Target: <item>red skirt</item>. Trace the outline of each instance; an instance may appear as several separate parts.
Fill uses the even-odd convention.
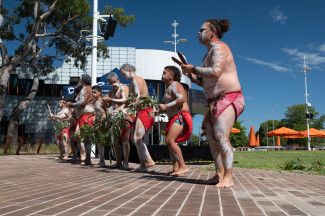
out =
[[[67,128],[63,128],[60,135],[57,136],[57,139],[60,141],[62,141],[65,134],[68,140],[70,137],[70,129],[68,126]]]
[[[95,116],[93,114],[87,113],[85,114],[84,114],[78,119],[78,123],[79,127],[81,127],[86,124],[92,126],[94,125]]]
[[[232,105],[235,111],[236,115],[236,120],[244,110],[245,104],[243,95],[241,91],[235,91],[237,92],[232,92],[226,93],[226,95],[222,98],[218,100],[214,101],[213,106],[212,114],[213,118],[213,120],[216,120],[223,111],[227,108]]]
[[[145,128],[146,132],[147,131],[153,126],[154,122],[154,116],[152,115],[153,109],[151,108],[148,108],[141,110],[137,112],[136,120],[138,118],[139,118],[143,124]]]
[[[184,121],[185,121],[185,125],[184,125],[182,133],[177,137],[176,141],[177,143],[182,142],[183,142],[189,139],[192,133],[193,126],[192,117],[189,111],[181,111],[172,117],[171,117],[166,125],[165,133],[167,137],[167,135],[169,130],[174,122],[181,116],[182,116]]]

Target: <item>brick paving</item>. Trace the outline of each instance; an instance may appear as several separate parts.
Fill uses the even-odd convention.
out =
[[[0,156],[0,215],[33,215],[37,216],[46,215],[131,215],[145,216],[150,215],[214,215],[228,216],[245,215],[313,215],[318,216],[325,215],[325,176],[319,176],[235,168],[235,188],[217,190],[206,181],[215,173],[205,171],[204,166],[192,165],[187,176],[175,178],[164,175],[171,169],[171,165],[157,165],[147,173],[140,173],[93,166],[85,166],[61,162],[52,155],[24,155],[20,156]],[[136,163],[130,165],[136,168]]]

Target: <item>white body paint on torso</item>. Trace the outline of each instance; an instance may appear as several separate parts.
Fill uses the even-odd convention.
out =
[[[176,99],[184,97],[177,91],[176,84],[176,82],[174,82],[170,85],[169,85],[165,92],[163,99],[163,102],[166,104],[173,103]],[[182,108],[183,104],[179,105],[181,106],[174,106],[169,108],[168,107],[167,114],[169,118],[173,116],[179,112]]]
[[[217,77],[215,76],[202,76],[203,84],[204,91],[207,98],[213,98],[217,96],[221,91],[227,92],[236,91],[241,89],[241,87],[238,78],[236,67],[232,53],[228,46],[224,42],[220,41],[219,42],[213,43],[205,58],[203,62],[202,68],[207,74],[211,71],[217,71],[221,75]]]
[[[82,115],[88,113],[94,113],[95,111],[93,103],[89,103],[84,106],[83,105],[77,106],[75,108],[76,115],[78,118]],[[86,92],[85,88],[84,86],[76,98],[77,103],[78,102],[83,101],[85,100]]]

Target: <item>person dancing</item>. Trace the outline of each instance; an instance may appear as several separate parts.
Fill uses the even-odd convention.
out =
[[[123,110],[124,112],[129,92],[129,89],[127,85],[121,83],[118,76],[115,72],[110,72],[107,76],[108,83],[112,86],[112,90],[110,91],[108,96],[104,97],[102,100],[109,104],[109,108],[107,110],[107,114],[114,115]],[[116,163],[110,167],[114,168],[118,168],[129,169],[129,164],[128,164],[130,148],[129,143],[130,130],[126,129],[130,128],[128,122],[127,124],[127,128],[121,131],[121,135],[117,142],[113,144],[113,148],[115,153],[116,159]]]
[[[73,107],[75,110],[76,115],[77,119],[77,124],[75,132],[78,135],[80,132],[80,128],[84,126],[85,125],[93,126],[95,115],[94,117],[95,110],[93,104],[93,97],[91,85],[91,77],[87,74],[83,74],[80,79],[79,83],[82,87],[80,92],[77,96],[74,103],[70,102],[68,104],[69,107]],[[86,166],[87,165],[91,165],[91,161],[90,157],[91,153],[91,145],[90,140],[86,140],[80,141],[79,139],[80,156],[81,162],[84,162]]]
[[[207,47],[207,53],[204,58],[202,67],[195,66],[191,64],[181,64],[183,73],[188,75],[191,81],[203,86],[208,105],[208,109],[205,114],[204,123],[206,126],[208,140],[216,168],[216,178],[218,178],[218,182],[215,186],[219,188],[230,187],[234,186],[233,177],[233,150],[229,138],[230,131],[235,121],[243,111],[245,105],[240,83],[238,78],[237,71],[233,55],[228,45],[221,40],[223,34],[229,30],[230,24],[228,19],[208,19],[203,24],[198,34],[200,43]]]
[[[181,78],[181,72],[177,67],[173,66],[166,66],[163,71],[162,80],[166,85],[166,90],[163,99],[164,104],[159,104],[159,112],[166,112],[170,121],[167,123],[165,132],[166,138],[165,140],[169,150],[173,164],[173,170],[169,175],[181,176],[188,172],[188,168],[186,167],[180,147],[178,145],[179,142],[183,142],[189,139],[191,135],[192,131],[192,118],[189,109],[187,93],[186,91],[180,82]]]
[[[154,120],[153,109],[149,108],[144,108],[146,109],[139,110],[136,115],[133,126],[131,135],[131,140],[136,146],[140,161],[140,167],[135,170],[139,171],[146,171],[150,167],[156,165],[151,156],[143,139],[147,131],[153,126]],[[148,88],[146,83],[144,79],[136,74],[136,70],[134,66],[129,64],[123,64],[120,69],[121,73],[126,79],[131,80],[130,91],[130,95],[135,95],[137,100],[142,96],[148,96]]]
[[[69,146],[70,133],[69,130],[70,126],[69,125],[69,120],[71,119],[72,115],[72,111],[68,106],[67,102],[64,98],[59,101],[59,106],[61,109],[56,115],[51,113],[50,112],[49,118],[52,120],[60,121],[67,127],[65,127],[61,130],[59,135],[57,137],[57,142],[59,147],[60,153],[60,159],[64,160],[68,160],[69,152],[68,154]]]

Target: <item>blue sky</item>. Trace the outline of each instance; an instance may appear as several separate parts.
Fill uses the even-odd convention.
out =
[[[181,38],[186,38],[189,42],[179,44],[178,49],[184,53],[191,64],[200,65],[203,56],[207,49],[198,43],[197,33],[203,21],[209,18],[228,18],[231,22],[231,30],[225,34],[223,39],[231,48],[235,57],[239,76],[246,100],[246,109],[240,118],[247,130],[252,124],[257,130],[262,122],[273,118],[279,120],[283,118],[288,106],[304,103],[304,74],[300,71],[303,64],[303,54],[308,55],[307,63],[312,69],[307,75],[308,81],[309,101],[320,114],[325,114],[324,86],[325,82],[325,36],[324,19],[325,1],[291,1],[287,0],[269,1],[260,1],[256,0],[240,1],[231,0],[225,1],[210,0],[200,1],[176,1],[168,0],[160,1],[138,0],[113,0],[107,1],[99,0],[99,6],[109,3],[115,7],[124,7],[127,14],[132,14],[136,16],[135,24],[126,28],[118,28],[114,37],[107,42],[109,46],[129,46],[139,48],[173,50],[173,46],[164,44],[163,40],[171,40],[172,29],[171,24],[175,19],[179,24],[177,31]],[[194,133],[198,133],[201,117],[195,121]],[[274,108],[272,113],[272,104]]]

